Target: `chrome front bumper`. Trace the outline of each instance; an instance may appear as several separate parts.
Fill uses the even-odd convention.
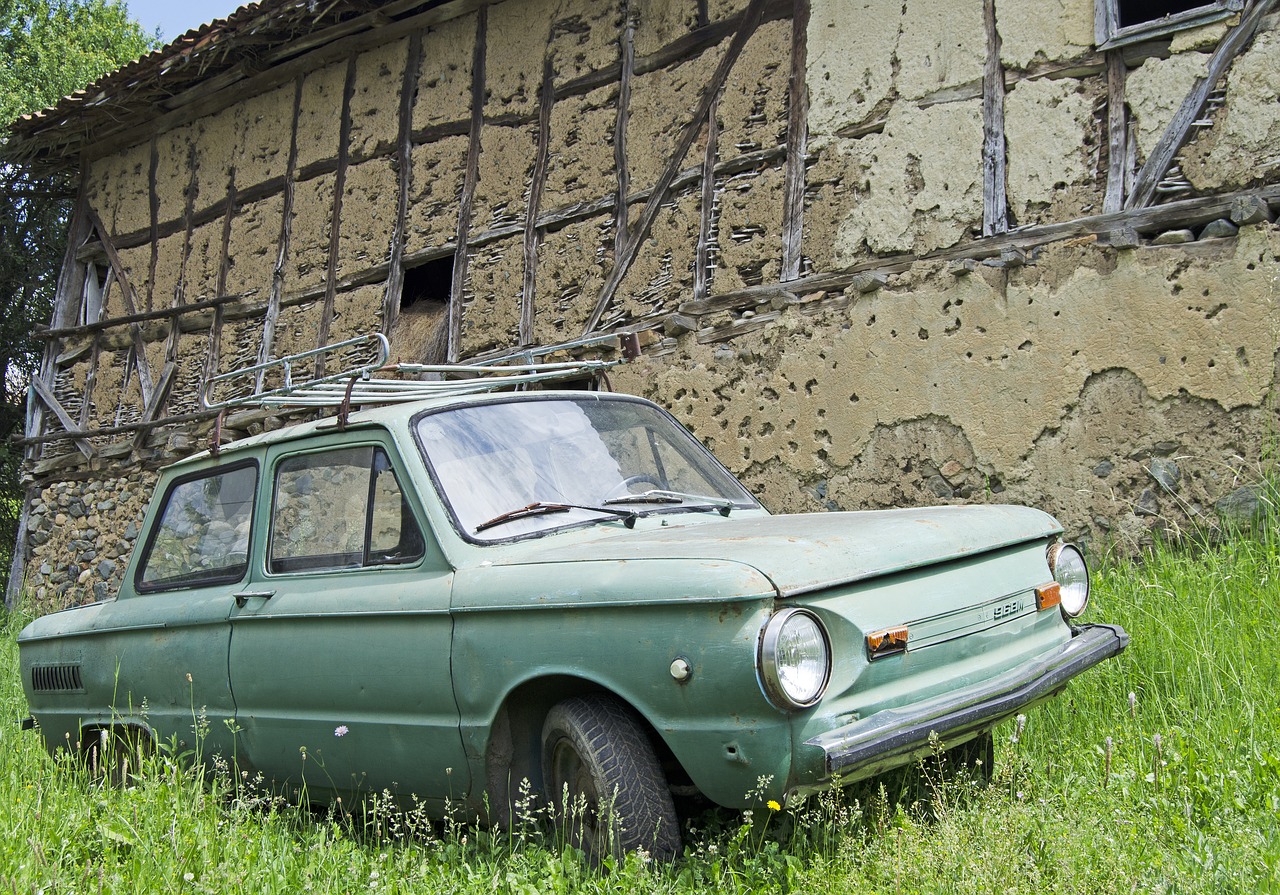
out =
[[[977,687],[966,689],[900,709],[888,710],[809,739],[804,745],[821,749],[825,757],[826,778],[819,782],[808,781],[793,789],[796,794],[825,788],[835,781],[852,782],[909,762],[916,756],[962,743],[1023,709],[1062,690],[1073,677],[1120,652],[1128,645],[1129,635],[1119,626],[1097,624],[1080,627],[1074,637],[1049,655],[1020,666]]]

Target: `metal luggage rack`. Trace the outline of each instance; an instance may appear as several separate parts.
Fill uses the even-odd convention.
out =
[[[208,377],[200,391],[200,405],[211,410],[225,410],[236,407],[313,407],[340,406],[344,417],[351,406],[409,402],[431,397],[466,395],[590,377],[603,379],[607,370],[639,355],[639,341],[633,333],[614,334],[547,347],[522,350],[484,364],[389,364],[390,343],[384,334],[373,333]],[[349,365],[339,372],[294,382],[294,373],[305,361],[309,369],[329,353],[343,352],[350,355],[371,346],[375,349],[373,360]],[[578,360],[563,362],[535,362],[538,358],[577,348],[602,346],[611,343],[622,348],[623,357],[616,360]],[[252,388],[250,392],[215,401],[215,392],[220,385],[224,388]],[[278,373],[281,385],[264,388],[271,373]],[[375,378],[375,374],[391,374],[400,378]]]

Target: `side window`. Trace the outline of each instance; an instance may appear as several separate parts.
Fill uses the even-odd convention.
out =
[[[280,462],[276,472],[268,566],[273,573],[364,567],[417,561],[424,553],[424,540],[385,452],[379,447],[363,446],[294,456]]]
[[[249,537],[257,478],[257,465],[245,465],[230,469],[220,469],[175,483],[165,495],[163,508],[148,543],[138,579],[139,589],[144,591],[168,589],[239,580],[247,570]]]

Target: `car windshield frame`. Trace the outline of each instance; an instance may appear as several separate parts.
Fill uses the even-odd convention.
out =
[[[757,500],[715,456],[666,410],[642,398],[611,393],[585,392],[558,392],[534,395],[509,395],[424,410],[410,419],[410,430],[451,525],[464,541],[482,546],[506,543],[604,523],[623,523],[619,509],[633,510],[633,517],[698,512],[720,512],[763,509]],[[648,440],[641,448],[683,463],[676,473],[696,476],[702,488],[660,488],[658,481],[636,485],[636,497],[650,490],[666,494],[683,492],[680,502],[603,502],[616,494],[600,493],[595,500],[582,499],[582,492],[498,489],[487,476],[472,468],[468,479],[448,467],[483,453],[494,456],[508,449],[516,450],[536,481],[531,487],[547,487],[554,476],[543,476],[534,455],[556,446],[567,451],[574,446],[592,451],[597,459],[618,464],[620,460],[600,432],[622,434],[625,427],[596,428],[587,407],[604,417],[610,407],[623,414],[626,407],[634,408],[635,435],[642,431]],[[509,422],[525,415],[532,428],[515,435],[491,425],[482,433],[466,423],[488,414],[494,424],[504,414]],[[485,444],[486,450],[465,455],[455,447],[460,426],[472,437],[504,440],[501,444]],[[492,459],[486,471],[509,470],[508,464],[493,465]],[[585,462],[576,468],[584,476],[595,467]],[[620,486],[628,477],[615,464],[616,475]],[[476,487],[491,492],[477,497]],[[585,482],[575,482],[575,487],[588,487]],[[566,507],[552,511],[543,507]],[[511,513],[511,520],[498,519]]]

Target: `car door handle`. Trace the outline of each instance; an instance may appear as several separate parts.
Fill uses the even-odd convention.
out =
[[[248,599],[251,598],[269,599],[274,596],[276,591],[272,590],[266,590],[264,591],[243,591],[233,595],[236,602],[237,607],[242,608],[246,605]]]

